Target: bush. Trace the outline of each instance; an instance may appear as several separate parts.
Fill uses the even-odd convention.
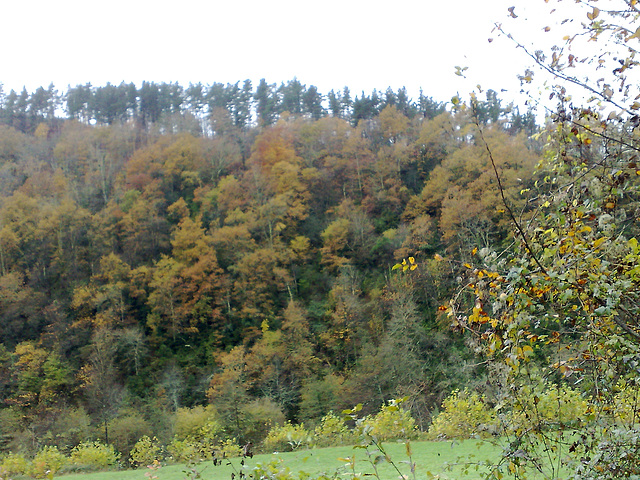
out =
[[[387,405],[383,405],[379,413],[374,416],[368,416],[358,422],[358,426],[362,433],[368,434],[374,437],[379,441],[386,441],[406,438],[407,439],[415,438],[418,432],[414,419],[408,410],[405,410],[398,406],[396,401],[392,401]]]
[[[309,447],[312,442],[312,436],[308,430],[306,430],[303,424],[297,425],[292,425],[289,421],[283,425],[276,426],[270,430],[263,443],[265,451],[270,452],[276,451],[281,452],[293,451],[303,446]]]
[[[175,461],[180,462],[200,461],[213,458],[214,451],[221,440],[224,430],[219,420],[217,412],[213,406],[197,406],[192,408],[181,408],[177,410],[174,427],[175,437],[167,447],[167,451]]]
[[[10,453],[4,457],[0,463],[0,472],[2,472],[2,477],[3,479],[5,474],[9,476],[14,475],[26,475],[28,471],[29,467],[29,463],[23,455]]]
[[[556,429],[577,428],[584,419],[588,407],[587,402],[579,392],[567,386],[557,386],[539,386],[534,388],[527,386],[521,387],[513,402],[512,411],[507,417],[506,425],[507,429],[529,428],[533,425],[542,430]]]
[[[147,466],[152,464],[157,461],[161,460],[162,454],[161,455],[162,449],[156,437],[150,438],[146,435],[137,441],[130,453],[130,463],[135,466]]]
[[[181,463],[195,462],[205,460],[211,458],[211,452],[202,449],[202,445],[198,442],[190,440],[181,440],[175,438],[167,447],[167,451],[174,462]]]
[[[323,417],[320,424],[314,430],[314,441],[315,445],[323,447],[344,445],[351,442],[353,439],[353,435],[345,423],[344,419],[336,415],[332,412],[330,412]]]
[[[138,440],[144,436],[152,435],[150,424],[140,415],[136,413],[131,414],[117,418],[109,422],[108,426],[109,438],[109,443],[114,445],[117,451],[124,455],[127,455],[131,451]]]
[[[179,440],[183,440],[189,438],[197,438],[199,439],[203,437],[210,438],[219,434],[223,430],[217,418],[216,409],[212,406],[197,406],[192,408],[179,408],[176,412],[174,428],[175,437]]]
[[[615,394],[613,416],[620,422],[627,425],[638,424],[640,419],[640,392],[638,388],[630,385],[619,385],[619,391]]]
[[[56,446],[46,446],[35,455],[27,471],[27,474],[35,478],[45,478],[53,475],[69,463],[68,458],[63,455]]]
[[[429,439],[465,439],[479,436],[488,437],[490,431],[494,431],[496,426],[496,413],[485,404],[485,399],[475,392],[470,392],[466,389],[463,391],[455,390],[450,396],[443,401],[443,410],[434,420],[430,427],[427,435]]]
[[[243,448],[237,444],[237,440],[235,438],[231,439],[227,439],[218,446],[215,450],[215,456],[218,458],[233,458],[241,456],[243,452]]]
[[[87,441],[92,438],[91,419],[83,407],[78,408],[66,408],[61,410],[57,415],[50,429],[44,439],[44,442],[49,445],[54,445],[64,452],[68,452],[72,447]]]
[[[115,451],[114,447],[110,445],[105,445],[98,442],[92,442],[88,443],[82,443],[73,448],[70,457],[70,461],[74,469],[87,470],[101,470],[115,465],[118,461],[119,456]]]
[[[242,409],[243,419],[243,429],[241,441],[244,443],[250,442],[256,445],[260,444],[266,437],[268,433],[273,427],[284,423],[285,417],[280,406],[275,402],[268,398],[260,398],[249,403]]]

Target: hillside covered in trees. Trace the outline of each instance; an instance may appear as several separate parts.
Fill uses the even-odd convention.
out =
[[[325,95],[294,80],[285,84],[182,85],[153,83],[71,87],[63,94],[53,88],[2,94],[0,108],[0,450],[33,453],[46,444],[65,449],[89,439],[131,438],[129,446],[144,434],[168,440],[173,434],[172,415],[180,408],[211,404],[217,411],[229,436],[242,440],[260,437],[248,427],[251,418],[285,418],[312,424],[328,413],[364,403],[364,412],[374,412],[388,399],[407,395],[413,416],[425,428],[442,401],[455,387],[481,385],[487,376],[464,337],[450,331],[450,319],[438,309],[457,289],[473,250],[512,242],[510,226],[478,128],[494,154],[505,195],[520,215],[527,215],[526,191],[535,183],[534,168],[542,156],[533,115],[502,104],[492,90],[476,105],[475,116],[421,95],[414,102],[404,90],[353,96],[347,88]],[[390,267],[412,256],[418,266],[409,276]]]

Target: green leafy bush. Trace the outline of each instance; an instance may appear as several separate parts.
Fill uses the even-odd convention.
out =
[[[73,448],[70,455],[70,461],[74,469],[87,470],[99,470],[108,468],[117,464],[119,456],[115,451],[114,447],[110,445],[105,445],[98,442],[90,442],[86,443],[82,443]]]
[[[321,447],[336,446],[343,445],[351,442],[354,440],[354,436],[345,423],[345,419],[332,412],[330,412],[322,418],[321,422],[314,430],[313,434],[314,444]]]
[[[9,453],[0,462],[0,476],[1,474],[3,479],[5,475],[9,476],[18,475],[23,475],[27,474],[30,465],[27,459],[21,454],[17,454]]]
[[[244,443],[250,442],[256,445],[260,444],[266,437],[268,433],[273,427],[284,423],[285,417],[280,406],[275,402],[268,398],[261,398],[248,403],[242,410],[243,418],[242,424],[243,426],[242,437],[239,439]]]
[[[177,410],[174,427],[175,437],[167,447],[168,452],[175,462],[193,462],[212,458],[215,450],[220,443],[224,433],[223,427],[219,420],[217,412],[213,406],[196,406],[192,408],[181,408]]]
[[[490,432],[494,430],[497,422],[495,412],[486,405],[484,397],[475,392],[470,392],[466,389],[462,391],[456,390],[443,401],[443,410],[434,420],[428,431],[427,438],[432,439],[465,439],[479,436],[488,437]]]
[[[177,439],[182,440],[189,438],[195,438],[199,439],[206,438],[210,439],[218,435],[223,430],[217,418],[216,409],[212,406],[196,406],[192,408],[180,408],[176,411],[174,428],[174,432]]]
[[[303,426],[305,424],[295,425],[288,422],[283,425],[276,426],[270,430],[265,439],[263,444],[266,451],[270,452],[275,451],[283,452],[295,450],[303,446],[307,447],[311,445],[313,438],[310,432]]]
[[[215,456],[218,458],[233,458],[241,456],[243,452],[243,448],[239,446],[236,439],[234,438],[224,440],[221,444],[216,447],[215,452]]]
[[[70,407],[61,410],[57,415],[50,429],[43,438],[44,443],[48,445],[56,445],[62,451],[68,453],[73,446],[86,442],[93,437],[91,425],[91,418],[83,407],[76,408]]]
[[[365,433],[374,437],[379,441],[384,441],[400,439],[408,439],[415,438],[418,433],[415,420],[411,415],[409,411],[404,409],[399,406],[401,402],[393,400],[387,405],[383,405],[378,413],[374,416],[369,415],[359,421],[358,426],[361,433]]]
[[[145,466],[153,464],[156,461],[161,460],[162,454],[162,448],[157,438],[156,437],[150,438],[145,435],[137,441],[130,453],[130,463],[135,466]]]
[[[527,386],[521,387],[513,400],[511,414],[507,415],[506,428],[511,430],[529,428],[534,424],[539,430],[578,428],[585,417],[588,406],[586,401],[579,392],[566,385],[560,386],[553,385],[551,386],[538,386],[534,388]]]
[[[146,419],[136,412],[132,412],[127,415],[114,419],[108,423],[109,443],[114,445],[117,451],[126,456],[133,448],[137,441],[144,436],[152,435],[152,431],[151,426]]]
[[[636,386],[632,386],[628,384],[623,384],[618,387],[619,391],[615,395],[613,406],[615,410],[613,413],[615,418],[620,422],[627,425],[638,424],[640,419],[640,389]]]
[[[56,472],[60,471],[63,467],[69,463],[69,459],[54,446],[46,446],[35,455],[27,471],[27,474],[35,478],[44,478],[55,475]]]
[[[211,458],[211,452],[210,452],[202,448],[202,443],[192,440],[179,440],[178,438],[174,438],[172,442],[167,447],[167,451],[174,462],[182,463],[195,462]]]

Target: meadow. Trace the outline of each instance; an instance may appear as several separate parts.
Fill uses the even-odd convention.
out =
[[[373,449],[367,450],[350,446],[298,450],[293,452],[256,455],[245,460],[244,472],[248,474],[257,466],[270,467],[283,473],[290,471],[293,477],[283,476],[277,478],[306,478],[299,472],[303,472],[313,477],[325,473],[330,479],[337,471],[340,478],[350,478],[350,473],[375,478],[374,460],[379,454]],[[474,439],[462,441],[432,442],[425,441],[411,442],[412,455],[411,460],[415,465],[415,478],[421,479],[430,478],[468,480],[482,478],[483,468],[477,470],[474,464],[498,460],[500,453],[499,448],[489,443]],[[147,478],[156,478],[160,480],[178,480],[198,478],[216,480],[231,479],[234,472],[237,478],[242,467],[240,458],[233,458],[218,466],[209,461],[194,465],[181,464],[161,466],[156,469],[144,468],[133,470],[70,474],[55,477],[66,480],[143,480]],[[409,479],[413,478],[406,446],[403,442],[390,442],[382,445],[403,475]],[[385,461],[379,461],[376,466],[380,479],[398,479],[400,475],[391,464]]]

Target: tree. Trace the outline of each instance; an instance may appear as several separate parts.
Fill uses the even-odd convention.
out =
[[[463,265],[470,295],[452,302],[449,314],[455,327],[469,331],[503,373],[499,381],[505,385],[496,401],[504,412],[522,412],[527,421],[505,423],[506,454],[491,474],[498,478],[503,470],[523,479],[532,471],[546,478],[557,478],[561,468],[569,468],[574,479],[605,479],[634,478],[640,471],[637,434],[638,362],[640,348],[639,301],[640,292],[638,230],[627,214],[637,210],[638,172],[635,160],[640,148],[634,129],[638,125],[635,113],[637,84],[626,82],[636,66],[638,9],[635,1],[619,1],[605,9],[578,3],[570,16],[582,18],[577,32],[566,27],[566,50],[556,44],[548,55],[541,50],[530,56],[536,64],[562,82],[553,89],[560,103],[547,132],[548,141],[541,167],[544,175],[529,201],[538,213],[524,222],[498,182],[497,188],[514,230],[514,248],[499,253],[490,249],[476,251],[477,265]],[[584,407],[579,410],[576,434],[567,435],[561,412],[568,402],[558,393],[552,415],[542,411],[539,395],[533,395],[537,383],[554,385],[556,392],[577,389]],[[592,101],[613,110],[607,117],[587,105],[572,105],[567,87],[571,84],[584,88]],[[612,65],[601,81],[591,68],[573,70],[577,61],[584,65]],[[583,50],[582,39],[607,43],[606,53]],[[529,70],[521,77],[524,84],[531,82],[535,72]],[[494,150],[485,143],[489,159],[495,171]]]
[[[256,103],[256,112],[259,126],[267,126],[273,124],[277,118],[278,108],[280,101],[274,85],[267,84],[265,79],[261,79],[254,95],[254,99]]]
[[[222,302],[220,293],[222,272],[218,265],[216,255],[207,236],[198,221],[192,220],[187,213],[186,204],[183,199],[169,208],[183,217],[172,233],[172,249],[171,256],[164,256],[156,263],[153,274],[153,278],[149,286],[151,290],[148,301],[151,311],[146,323],[158,334],[168,332],[174,342],[178,336],[214,330],[216,338],[220,336],[219,322],[221,315],[220,306]]]

